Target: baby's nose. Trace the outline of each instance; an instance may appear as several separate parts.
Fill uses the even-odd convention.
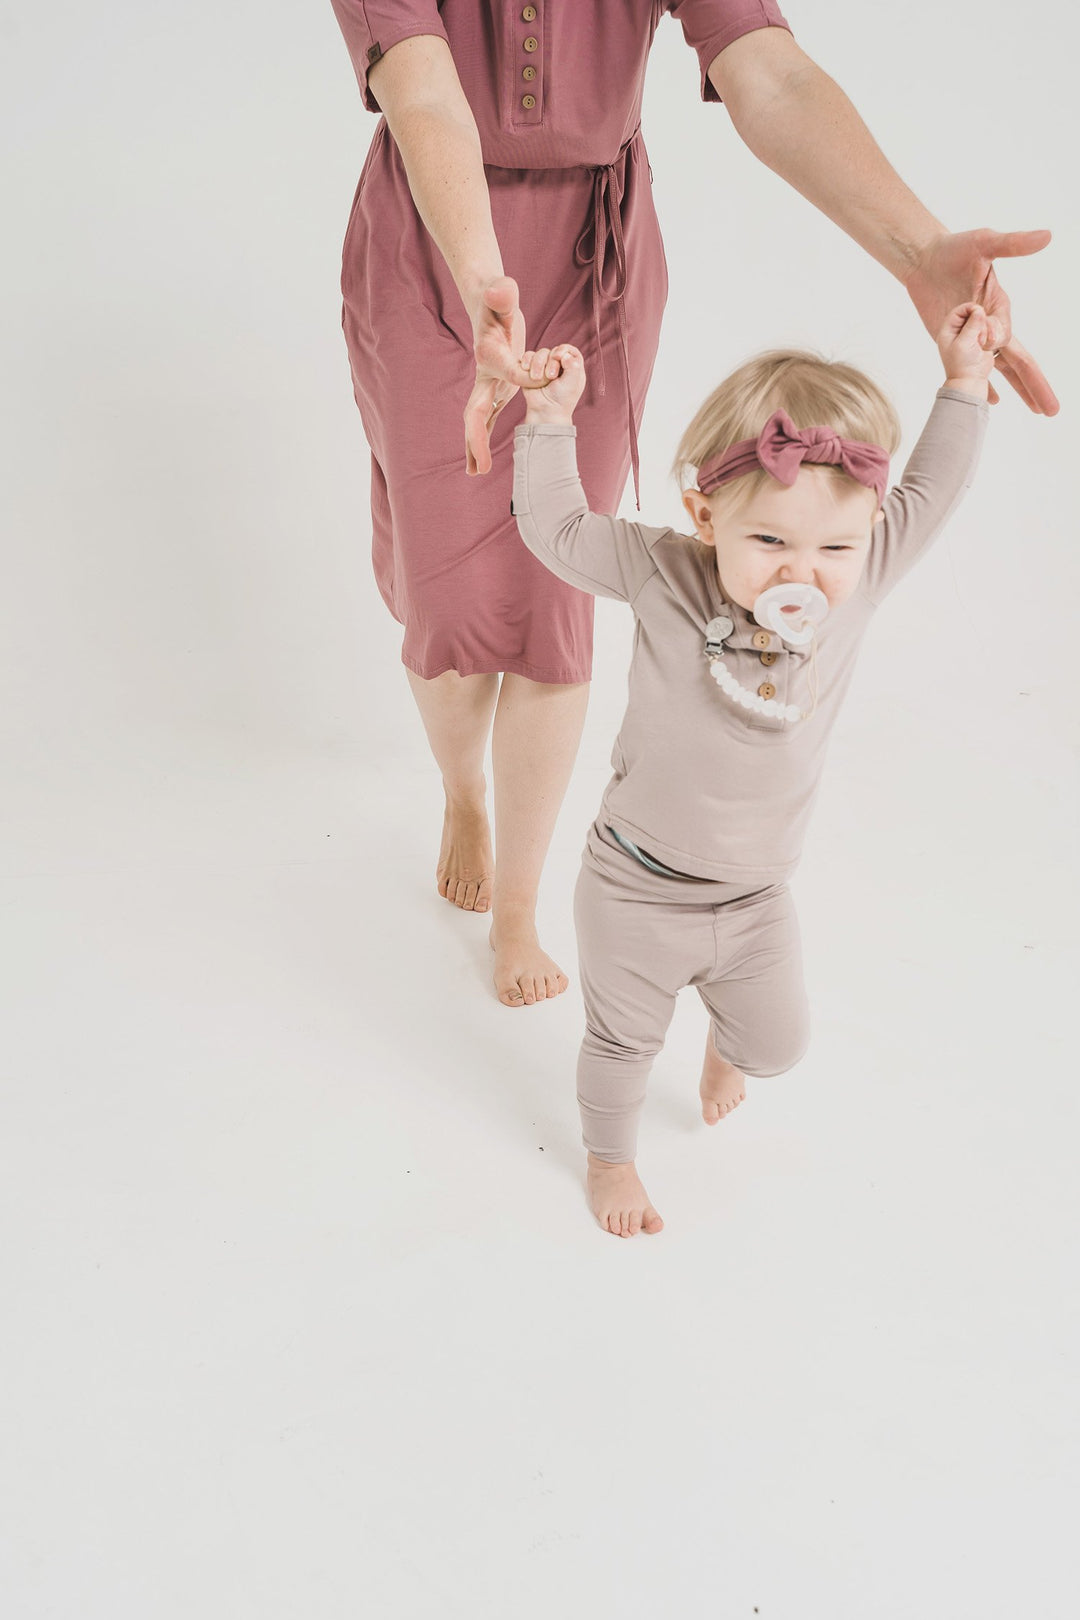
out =
[[[778,572],[777,583],[808,585],[816,584],[814,563],[809,559],[800,562],[796,559],[791,561],[785,561]]]

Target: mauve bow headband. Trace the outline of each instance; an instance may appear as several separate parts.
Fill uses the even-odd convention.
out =
[[[760,467],[785,486],[794,485],[801,463],[839,465],[850,477],[876,492],[879,505],[883,502],[887,485],[889,457],[881,446],[842,438],[831,428],[817,425],[799,431],[783,408],[775,411],[756,438],[740,441],[707,462],[698,471],[697,486],[701,493],[710,494],[719,486]]]

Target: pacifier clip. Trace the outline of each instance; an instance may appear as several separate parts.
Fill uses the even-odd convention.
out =
[[[775,698],[765,698],[743,685],[723,661],[724,643],[734,632],[734,621],[729,614],[718,615],[706,625],[705,654],[709,662],[711,676],[733,703],[745,710],[790,723],[809,718],[817,706],[816,670],[816,627],[828,613],[828,603],[823,593],[811,585],[780,584],[758,595],[752,610],[755,622],[773,631],[781,640],[794,647],[811,646],[812,704],[806,712],[796,705],[781,703]]]

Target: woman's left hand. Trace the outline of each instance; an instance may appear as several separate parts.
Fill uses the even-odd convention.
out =
[[[933,239],[904,283],[927,330],[936,338],[952,308],[974,301],[981,305],[990,321],[996,355],[995,365],[1033,412],[1054,416],[1060,404],[1035,360],[1012,335],[1010,303],[994,272],[994,258],[1027,255],[1040,251],[1050,240],[1050,231],[1043,230],[1000,233],[986,228],[963,233],[946,233]],[[990,403],[997,403],[999,396],[991,384],[989,391]]]
[[[491,470],[490,433],[499,412],[529,380],[528,372],[521,365],[520,358],[525,346],[525,321],[519,306],[518,286],[512,278],[504,276],[490,283],[482,292],[473,315],[476,378],[464,412],[466,451],[466,471],[468,475],[485,474]]]

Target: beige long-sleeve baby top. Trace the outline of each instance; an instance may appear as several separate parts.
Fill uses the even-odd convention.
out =
[[[573,426],[525,425],[516,428],[513,509],[524,544],[558,576],[581,590],[629,602],[636,618],[627,710],[612,755],[614,774],[605,792],[600,819],[675,871],[727,882],[780,882],[797,864],[831,729],[851,678],[860,643],[876,607],[939,532],[973,478],[989,414],[989,406],[962,391],[942,387],[898,485],[886,495],[858,591],[826,617],[818,631],[812,706],[810,650],[790,648],[722,594],[713,550],[690,536],[589,511],[578,473]],[[737,707],[713,680],[705,653],[706,625],[723,613],[735,622],[724,649],[725,664],[753,692],[767,677],[779,702],[813,712],[795,723]]]

